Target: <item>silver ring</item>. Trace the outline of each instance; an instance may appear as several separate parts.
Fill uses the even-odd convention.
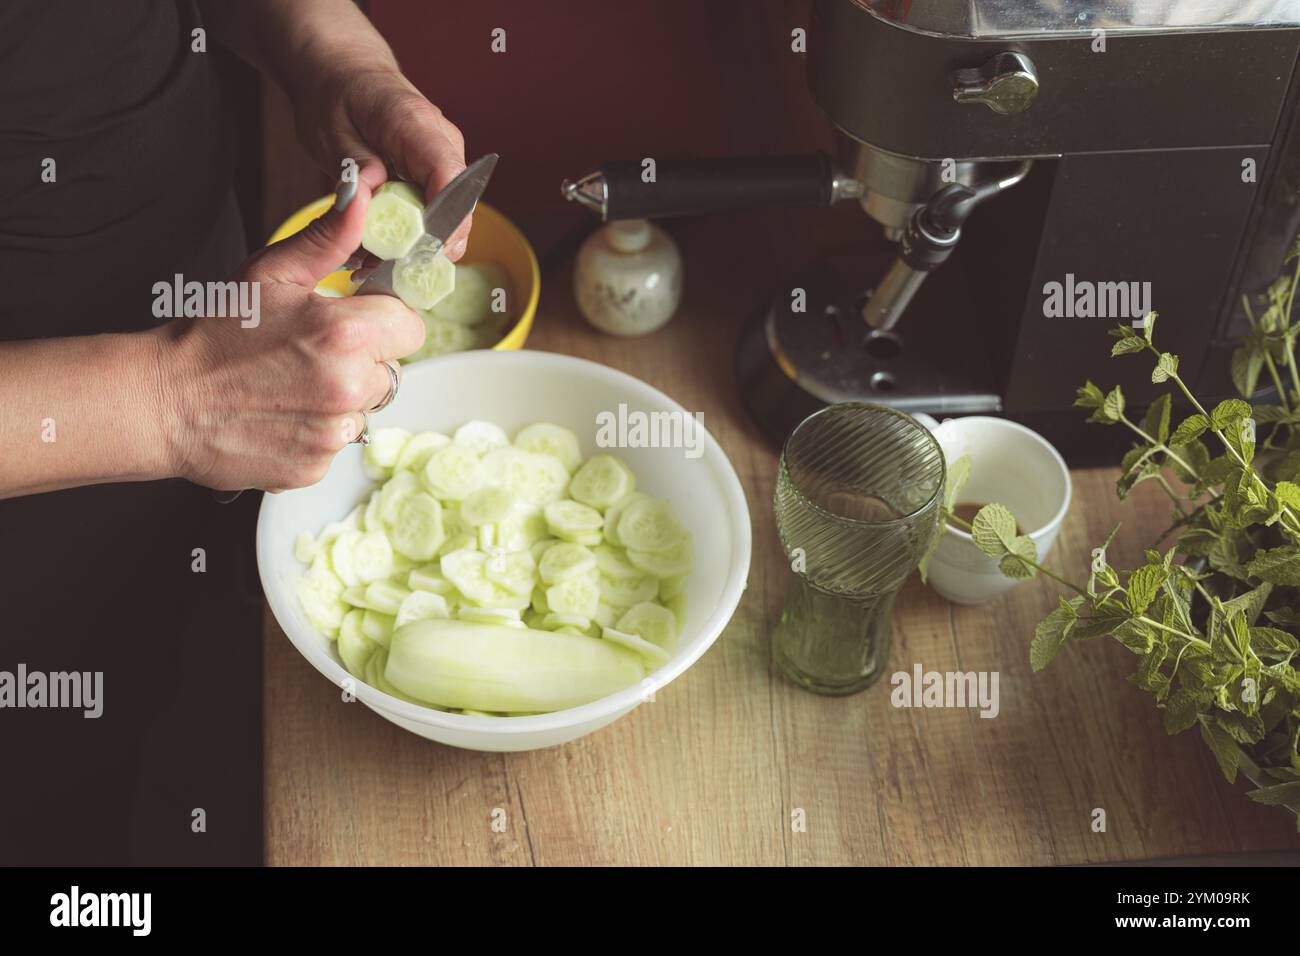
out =
[[[390,385],[388,393],[380,403],[369,410],[372,412],[378,412],[387,407],[396,397],[400,384],[400,374],[396,363],[389,360],[383,360],[381,364],[385,366],[389,373],[390,379]]]
[[[369,445],[371,441],[370,428],[370,417],[369,412],[362,412],[364,423],[363,427],[360,433],[348,443],[356,443],[364,446]]]

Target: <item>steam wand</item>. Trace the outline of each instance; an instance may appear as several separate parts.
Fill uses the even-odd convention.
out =
[[[1023,180],[1033,163],[1026,159],[1008,176],[971,186],[954,182],[942,188],[911,216],[902,237],[900,254],[863,307],[863,320],[876,331],[889,331],[895,326],[927,275],[948,259],[960,238],[961,228],[977,206]]]

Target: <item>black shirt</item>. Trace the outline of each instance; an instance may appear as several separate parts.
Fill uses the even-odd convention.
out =
[[[252,576],[252,524],[258,496],[246,493],[234,506],[218,506],[206,489],[174,480],[98,486],[0,501],[0,671],[103,672],[103,715],[89,720],[76,710],[0,709],[0,749],[7,770],[0,792],[0,864],[257,863],[260,859],[260,600]],[[201,20],[192,0],[3,0],[0,25],[0,341],[145,329],[153,323],[152,286],[177,274],[202,281],[228,276],[243,255],[240,223],[229,185],[235,146],[214,67],[211,36],[205,53],[193,49]],[[194,549],[204,549],[206,571],[194,571]],[[79,389],[75,377],[50,387]],[[199,809],[207,830],[195,832]]]

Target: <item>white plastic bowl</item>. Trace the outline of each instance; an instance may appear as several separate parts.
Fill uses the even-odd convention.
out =
[[[471,351],[406,366],[399,397],[391,407],[372,417],[372,428],[392,426],[449,433],[467,420],[480,419],[498,423],[510,434],[531,422],[546,421],[570,427],[582,441],[584,457],[607,450],[630,464],[642,490],[670,500],[695,542],[695,566],[687,586],[687,618],[672,658],[641,683],[589,704],[538,716],[511,718],[476,717],[445,713],[397,699],[357,680],[355,696],[379,715],[420,736],[462,748],[489,751],[524,751],[568,742],[608,724],[647,700],[691,666],[717,638],[734,612],[745,586],[751,556],[751,531],[744,491],[727,457],[707,429],[700,429],[701,456],[690,459],[681,448],[597,448],[597,414],[617,413],[621,403],[630,411],[687,413],[685,409],[658,390],[626,374],[595,363],[563,355],[532,351]],[[295,646],[314,667],[339,687],[349,676],[331,643],[305,620],[294,591],[294,582],[306,570],[293,556],[293,541],[300,531],[318,532],[327,522],[343,518],[374,486],[362,471],[360,446],[352,445],[338,456],[326,477],[315,486],[264,497],[257,530],[257,556],[263,588],[277,621]]]

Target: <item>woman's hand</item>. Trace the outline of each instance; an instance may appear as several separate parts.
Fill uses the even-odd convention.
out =
[[[299,139],[322,167],[337,177],[344,158],[356,161],[359,182],[373,191],[388,178],[386,166],[390,166],[399,178],[417,185],[429,200],[466,167],[463,136],[455,125],[392,65],[366,61],[351,65],[344,57],[314,79],[295,86],[292,94]],[[447,241],[447,256],[455,261],[463,254],[472,219],[468,216]]]
[[[299,233],[252,256],[234,279],[258,284],[260,312],[256,325],[233,318],[180,319],[152,333],[160,338],[164,423],[171,450],[171,473],[216,489],[284,489],[314,484],[325,474],[335,454],[361,432],[363,412],[384,401],[390,386],[390,374],[382,362],[408,356],[422,345],[425,332],[421,318],[397,299],[381,295],[329,299],[315,294],[312,288],[358,245],[371,192],[362,184],[343,213],[334,209]]]

